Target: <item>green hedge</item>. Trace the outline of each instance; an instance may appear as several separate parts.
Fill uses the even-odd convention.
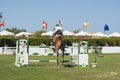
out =
[[[18,40],[18,39],[11,37],[0,37],[0,47],[7,46],[11,47],[15,47],[16,45],[16,40]]]
[[[48,37],[44,37],[46,38],[42,37],[40,38],[29,38],[30,45],[33,46],[39,46],[43,43],[47,45],[50,45],[51,39]]]
[[[88,41],[89,45],[90,46],[96,44],[102,46],[108,45],[109,46],[120,46],[120,38],[84,38],[84,40]],[[49,46],[52,41],[50,37],[42,37],[38,38],[29,38],[29,44],[32,46],[38,46],[42,44],[43,43]],[[10,47],[15,47],[16,45],[16,40],[20,39],[19,38],[9,37],[0,37],[0,47],[2,47],[6,45]],[[80,41],[79,40],[79,39],[75,37],[73,38],[74,37],[70,38],[67,38],[67,37],[63,39],[66,45],[71,46],[73,42],[75,43]]]
[[[108,45],[109,46],[120,46],[120,38],[88,38],[90,39],[86,39],[89,43],[89,45],[98,44],[96,45],[104,46]]]

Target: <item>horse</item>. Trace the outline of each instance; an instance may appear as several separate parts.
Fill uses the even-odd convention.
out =
[[[55,45],[55,52],[57,55],[57,66],[59,63],[59,50],[63,51],[62,52],[62,62],[64,66],[64,57],[65,45],[62,39],[61,31],[59,29],[56,33],[57,35],[53,37],[53,41]]]

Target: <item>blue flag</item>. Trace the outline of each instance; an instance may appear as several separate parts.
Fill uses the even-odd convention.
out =
[[[105,31],[109,31],[109,26],[106,24],[105,23],[104,30]]]

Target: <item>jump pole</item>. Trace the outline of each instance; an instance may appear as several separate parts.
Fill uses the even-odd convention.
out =
[[[57,60],[29,60],[29,62],[57,62]],[[60,60],[60,62],[70,62],[70,60],[63,60],[65,61]]]

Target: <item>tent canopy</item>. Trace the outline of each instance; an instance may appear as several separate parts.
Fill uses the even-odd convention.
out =
[[[47,31],[49,32],[42,33],[41,36],[52,36],[53,35],[53,31]]]
[[[63,35],[68,36],[72,36],[76,35],[72,32],[65,30],[64,32],[63,30]]]
[[[15,35],[17,37],[23,36],[27,36],[26,37],[30,35],[33,35],[33,33],[27,32],[21,32]]]
[[[79,36],[90,36],[92,35],[84,31],[80,31],[74,35]]]
[[[14,33],[4,30],[0,32],[0,36],[14,36]]]
[[[64,32],[63,30],[63,35],[66,36],[74,36],[74,33],[73,33],[69,31],[65,30]],[[49,32],[42,33],[41,36],[52,36],[54,32],[52,31],[47,31]]]
[[[107,35],[101,32],[97,32],[97,33],[92,34],[92,36],[97,37],[109,37]]]
[[[109,37],[120,37],[120,33],[116,32],[114,32],[110,34]]]

